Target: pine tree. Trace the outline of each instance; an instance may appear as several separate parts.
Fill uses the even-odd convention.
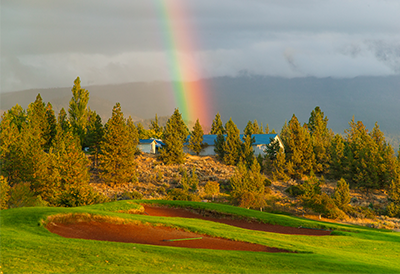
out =
[[[87,128],[87,132],[86,136],[85,145],[89,147],[89,152],[93,155],[94,159],[94,166],[97,167],[98,163],[98,158],[100,151],[101,142],[103,141],[104,135],[104,129],[100,115],[99,115],[94,111],[89,110],[89,118]]]
[[[315,162],[314,170],[319,173],[327,173],[329,169],[330,156],[328,151],[332,139],[333,133],[327,127],[328,118],[325,116],[324,118],[324,112],[322,112],[318,106],[311,112],[311,116],[309,119],[309,123],[307,124],[309,132],[310,132],[313,149],[315,156],[316,161]]]
[[[87,122],[88,120],[88,113],[87,106],[89,99],[89,92],[81,87],[81,82],[78,76],[74,82],[74,85],[72,89],[72,94],[73,96],[70,101],[69,106],[69,120],[73,129],[73,133],[79,137],[81,145],[82,146],[85,139]]]
[[[20,131],[18,128],[17,124],[13,122],[13,116],[8,112],[2,115],[0,123],[0,159],[1,167],[0,171],[3,176],[11,183],[15,182],[18,178],[18,174],[17,169],[20,164],[18,141],[20,137]],[[23,125],[21,123],[21,128]]]
[[[253,163],[254,157],[255,159],[254,154],[253,145],[255,141],[254,137],[251,136],[251,134],[247,135],[246,134],[243,138],[242,149],[241,148],[240,158],[247,168],[250,168]]]
[[[256,159],[254,159],[250,169],[247,169],[244,164],[240,161],[237,166],[235,172],[234,176],[230,180],[232,188],[231,196],[234,202],[241,207],[250,208],[262,208],[266,205],[265,198],[266,193],[265,190],[265,178],[260,172],[260,167]]]
[[[165,128],[164,133],[163,141],[165,145],[160,151],[159,159],[166,164],[180,164],[185,162],[186,157],[183,151],[183,145],[188,135],[188,131],[186,126],[178,109],[175,109],[174,113],[168,120]]]
[[[29,125],[34,128],[38,130],[39,137],[42,148],[43,147],[50,142],[50,128],[46,115],[46,108],[45,104],[42,100],[42,99],[39,93],[36,98],[35,102],[29,104],[27,112],[28,114],[27,116]]]
[[[142,123],[138,122],[140,123],[137,123],[136,127],[139,135],[139,139],[146,139],[150,138],[148,130],[147,130],[143,127]]]
[[[249,120],[244,130],[244,134],[246,135],[250,135],[254,134],[253,129],[253,123],[250,121]]]
[[[310,136],[306,128],[300,126],[296,116],[294,114],[290,122],[289,120],[287,135],[285,135],[285,152],[287,157],[287,161],[290,161],[293,165],[293,170],[294,172],[293,177],[296,179],[300,179],[305,174],[309,174],[315,164],[315,156],[312,149],[312,145]]]
[[[216,153],[217,157],[220,161],[223,161],[224,157],[224,148],[225,138],[223,134],[218,134],[215,140],[214,141],[214,147],[215,145],[214,152]]]
[[[99,155],[99,163],[101,170],[101,177],[107,184],[122,184],[136,181],[136,165],[135,158],[136,146],[130,135],[129,130],[122,113],[120,104],[118,103],[113,107],[112,116],[108,121],[105,128],[104,138],[101,144],[101,155]]]
[[[269,134],[269,125],[267,124],[265,128],[265,134]]]
[[[137,147],[139,143],[139,134],[137,128],[134,124],[133,120],[131,116],[129,116],[127,120],[127,126],[129,138],[130,138],[132,142],[134,147],[137,148]]]
[[[242,143],[240,137],[240,132],[236,125],[234,123],[231,118],[230,118],[228,122],[226,123],[225,127],[227,134],[224,144],[223,143],[224,156],[223,160],[225,164],[230,165],[235,165],[239,162],[241,151],[241,147]]]
[[[268,145],[264,151],[264,152],[268,158],[272,161],[276,159],[277,155],[278,154],[280,149],[281,149],[280,144],[278,140],[271,137],[270,138],[270,144]]]
[[[336,205],[340,208],[340,209],[345,210],[348,204],[350,203],[351,199],[349,188],[349,186],[343,178],[342,178],[338,181],[337,186],[337,188],[335,188],[334,197],[333,196]]]
[[[272,161],[273,168],[273,172],[272,173],[275,181],[278,180],[288,181],[290,179],[286,172],[287,163],[286,162],[286,157],[283,148],[280,148],[276,156],[276,159]]]
[[[203,130],[199,122],[199,120],[198,118],[193,128],[190,139],[189,140],[189,149],[190,149],[198,155],[199,155],[203,147],[203,134],[204,136]]]
[[[225,129],[221,120],[221,116],[220,116],[219,112],[218,112],[215,117],[215,119],[214,119],[211,127],[211,131],[210,134],[214,134],[217,135],[221,134],[222,135],[226,133]]]
[[[161,139],[163,134],[163,129],[160,125],[159,127],[159,123],[157,113],[155,116],[155,120],[153,120],[152,119],[151,124],[149,129],[151,137],[157,139]]]
[[[72,130],[71,129],[71,125],[67,117],[67,114],[64,108],[61,108],[61,109],[58,115],[57,122],[60,126],[60,128],[58,128],[64,132]]]
[[[45,137],[46,142],[45,145],[46,150],[50,150],[49,149],[52,145],[56,135],[57,131],[57,121],[55,116],[54,111],[50,102],[49,101],[46,107],[46,117],[48,125],[48,133]]]
[[[345,174],[345,145],[344,140],[342,136],[338,134],[336,134],[332,140],[329,148],[330,158],[330,173],[334,178],[338,179],[344,176]]]

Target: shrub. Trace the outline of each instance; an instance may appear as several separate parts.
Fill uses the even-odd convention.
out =
[[[87,185],[82,186],[70,186],[59,195],[56,201],[56,206],[69,207],[83,206],[88,205],[102,203],[109,201],[109,198],[104,195],[97,192],[91,187]]]
[[[167,199],[169,200],[173,200],[190,201],[200,201],[200,199],[197,195],[189,193],[189,192],[182,189],[181,189],[176,188],[169,191],[168,192]]]
[[[120,198],[121,200],[125,200],[142,199],[143,197],[143,196],[140,192],[136,191],[134,191],[128,192],[130,191],[125,191],[121,194]]]
[[[400,218],[400,205],[396,204],[393,202],[391,202],[387,207],[386,209],[387,213],[388,216],[391,217],[395,217]]]
[[[337,188],[335,188],[334,196],[334,200],[336,204],[340,209],[344,210],[347,206],[350,203],[351,199],[349,188],[349,184],[347,184],[345,180],[343,178],[339,180],[337,184]]]
[[[339,209],[335,203],[335,202],[330,196],[325,193],[321,193],[323,194],[317,194],[310,198],[304,199],[303,198],[303,202],[305,206],[310,208],[316,212],[321,214],[325,217],[332,219],[342,219],[346,217],[346,215],[343,211]]]
[[[298,185],[291,185],[290,187],[285,190],[285,192],[289,194],[290,196],[295,197],[300,196],[298,195],[303,195],[305,193],[302,187]]]
[[[34,192],[32,191],[30,187],[30,183],[26,182],[24,183],[19,183],[14,186],[10,189],[10,197],[8,201],[8,207],[10,208],[25,207],[42,206],[46,206],[48,204],[39,196],[35,196]]]
[[[219,195],[220,191],[220,186],[218,182],[210,181],[208,181],[205,186],[204,188],[206,195],[211,196],[213,200],[216,195]]]
[[[7,209],[8,207],[8,202],[10,198],[10,187],[8,183],[6,178],[2,176],[0,176],[0,210]]]

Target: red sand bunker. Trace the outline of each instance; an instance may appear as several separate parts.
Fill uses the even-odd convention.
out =
[[[47,229],[51,232],[64,237],[105,241],[146,244],[179,247],[227,250],[254,251],[263,252],[292,252],[290,251],[268,247],[262,245],[207,236],[172,228],[160,226],[129,224],[115,224],[103,222],[96,222],[78,222],[71,224],[64,224],[51,222],[47,225]],[[157,216],[196,218],[223,223],[243,228],[271,232],[302,235],[330,235],[329,231],[309,229],[304,229],[264,224],[242,220],[224,218],[208,217],[183,209],[162,207],[145,206],[145,214]]]
[[[324,236],[332,234],[329,230],[324,230],[304,228],[299,228],[276,225],[267,224],[255,222],[251,222],[244,220],[235,219],[224,217],[226,218],[218,218],[213,216],[207,217],[200,214],[195,213],[185,209],[180,208],[158,207],[143,205],[145,209],[145,214],[152,216],[177,217],[190,218],[194,218],[217,222],[218,222],[246,229],[285,234],[295,235]]]
[[[69,238],[74,238],[131,243],[146,244],[168,246],[194,248],[225,250],[256,251],[261,252],[291,252],[289,251],[267,247],[262,245],[236,241],[220,238],[216,238],[176,229],[165,227],[145,225],[125,224],[126,225],[98,222],[80,222],[72,224],[59,224],[51,223],[47,226],[48,230],[61,236]],[[201,239],[183,240],[181,239],[196,238],[201,238]],[[180,239],[180,241],[175,240]]]

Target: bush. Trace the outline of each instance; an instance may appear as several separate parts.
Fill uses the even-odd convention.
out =
[[[391,217],[395,217],[400,218],[400,205],[396,204],[393,202],[391,202],[387,207],[386,209],[387,213],[388,216]]]
[[[332,219],[342,219],[346,217],[346,215],[343,211],[339,209],[335,203],[335,202],[330,196],[325,193],[321,194],[317,194],[315,195],[311,198],[303,198],[303,202],[305,206],[310,208],[316,212],[321,214],[325,217]]]
[[[143,196],[140,192],[136,191],[130,191],[132,192],[126,191],[122,193],[120,197],[120,200],[125,200],[142,199],[143,197]]]
[[[7,209],[8,207],[8,202],[10,198],[10,187],[8,183],[6,178],[2,176],[0,176],[0,210]]]
[[[56,206],[69,207],[73,207],[89,205],[93,204],[104,203],[109,201],[108,197],[95,191],[93,188],[87,185],[82,186],[73,186],[69,187],[61,193],[58,197],[56,201]]]
[[[204,189],[205,193],[214,200],[214,197],[220,193],[220,186],[218,182],[210,181],[208,181],[205,186]]]
[[[200,201],[200,198],[196,195],[189,193],[189,192],[182,189],[181,189],[176,188],[169,191],[168,192],[167,199],[169,200],[173,200],[190,201]]]
[[[14,186],[10,189],[10,197],[8,201],[8,208],[28,207],[39,206],[45,206],[48,204],[39,196],[35,196],[34,192],[32,191],[30,187],[30,183],[26,182],[24,183],[19,183]]]
[[[303,188],[301,186],[297,185],[291,185],[290,187],[285,190],[285,192],[289,194],[290,196],[295,197],[300,196],[298,195],[303,195],[305,192]]]

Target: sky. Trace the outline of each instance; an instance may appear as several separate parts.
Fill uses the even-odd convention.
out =
[[[1,92],[37,88],[70,87],[78,75],[84,85],[98,85],[142,81],[177,80],[193,81],[202,78],[221,76],[236,76],[245,73],[286,77],[323,77],[350,78],[360,76],[400,75],[400,1],[396,0],[234,0],[116,0],[112,1],[90,0],[1,0]],[[171,74],[172,67],[179,65],[184,70],[192,70],[196,73]]]

